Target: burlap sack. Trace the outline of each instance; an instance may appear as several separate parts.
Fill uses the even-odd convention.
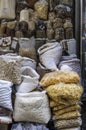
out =
[[[69,83],[77,83],[81,80],[80,79],[79,75],[75,72],[71,71],[67,72],[55,71],[56,72],[51,72],[47,74],[46,73],[42,79],[41,78],[40,84],[41,86],[46,87],[50,85],[52,85],[60,82]]]

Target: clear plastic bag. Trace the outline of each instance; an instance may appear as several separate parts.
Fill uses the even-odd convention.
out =
[[[36,2],[35,5],[35,9],[37,12],[40,19],[42,19],[46,20],[48,15],[48,2],[45,0],[40,0]]]

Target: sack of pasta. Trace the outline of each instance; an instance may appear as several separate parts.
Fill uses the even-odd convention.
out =
[[[0,19],[4,19],[2,18],[7,19],[14,19],[15,17],[15,0],[0,0]]]
[[[38,0],[40,1],[36,2],[34,8],[35,6],[35,9],[38,13],[39,18],[42,19],[46,20],[48,15],[48,2],[45,0]]]
[[[78,83],[80,81],[80,77],[79,76],[76,72],[70,71],[66,72],[60,71],[54,71],[56,72],[52,72],[45,74],[43,78],[41,79],[40,84],[42,87],[47,87],[47,86],[55,84],[60,82],[69,83]]]
[[[81,117],[81,115],[79,111],[78,110],[74,111],[68,112],[58,116],[58,114],[56,112],[54,116],[53,115],[53,120],[61,120],[65,119],[63,120],[74,119],[80,117]]]
[[[61,109],[62,110],[57,110],[53,109],[53,113],[58,116],[63,115],[61,114],[67,113],[72,111],[76,111],[76,110],[80,111],[81,108],[80,107],[77,103],[76,105],[71,106]],[[58,107],[56,108],[58,109]]]
[[[56,128],[60,129],[71,128],[76,127],[80,127],[82,124],[81,118],[77,118],[77,119],[63,120],[57,121],[54,123]]]
[[[52,85],[47,88],[46,89],[47,92],[50,98],[56,102],[63,104],[65,104],[66,102],[70,102],[69,103],[73,101],[73,100],[78,101],[80,98],[83,92],[83,88],[79,85],[77,84],[68,84],[60,83],[58,84]]]

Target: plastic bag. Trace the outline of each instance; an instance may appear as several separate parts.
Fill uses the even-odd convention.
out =
[[[77,83],[81,80],[80,79],[79,75],[75,72],[71,71],[67,72],[59,71],[54,71],[56,72],[51,72],[47,74],[46,73],[42,79],[41,78],[40,84],[41,86],[46,87],[50,85],[52,85],[60,82],[69,83]]]
[[[29,10],[27,9],[23,9],[22,11],[21,9],[20,16],[20,21],[24,21],[28,22],[29,20]]]
[[[66,6],[65,6],[61,4],[60,4],[56,6],[54,10],[55,10],[56,14],[56,15],[58,18],[62,18],[62,19],[67,17],[67,10]]]
[[[62,129],[69,128],[78,127],[82,125],[82,123],[81,118],[78,118],[76,119],[65,120],[57,121],[55,123],[55,127],[59,128],[57,129]]]
[[[67,102],[72,102],[72,100],[74,100],[78,101],[80,99],[83,92],[83,90],[82,86],[75,84],[69,84],[59,83],[59,84],[48,86],[50,87],[46,88],[46,90],[50,98],[56,102],[59,103],[63,104]]]
[[[19,54],[22,56],[28,57],[32,59],[36,60],[36,54],[35,45],[35,41],[34,37],[33,37],[29,39],[27,38],[20,38],[19,41],[20,48],[19,49]]]
[[[22,83],[18,86],[15,88],[17,88],[17,92],[20,93],[27,93],[32,91],[38,87],[39,81],[38,82],[39,76],[36,71],[28,66],[29,67],[22,67],[21,69],[22,79],[23,79]]]
[[[63,49],[67,51],[69,55],[76,54],[76,40],[74,39],[71,39],[67,40],[63,40],[60,42],[63,48]]]
[[[8,109],[12,111],[12,109],[11,96],[12,88],[11,88],[13,84],[11,82],[3,80],[0,80],[0,106],[1,106]]]
[[[58,115],[56,112],[54,117],[53,115],[53,120],[61,120],[66,119],[64,120],[68,119],[66,120],[71,119],[76,119],[77,117],[81,117],[81,115],[79,111],[70,111],[72,112],[68,112],[61,115]]]
[[[0,38],[0,51],[9,51],[11,46],[11,37],[3,37],[5,38]]]
[[[74,106],[70,106],[60,110],[54,111],[53,110],[53,114],[57,115],[58,116],[63,114],[66,113],[73,111],[79,110],[80,112],[80,106],[78,105],[72,105]]]
[[[53,27],[54,29],[58,28],[62,28],[63,26],[63,20],[60,18],[54,18],[53,21]]]
[[[59,41],[64,39],[64,29],[62,28],[56,28],[55,31],[55,38],[58,42]]]
[[[2,18],[7,19],[15,19],[15,0],[0,0],[0,19],[4,19]]]
[[[13,124],[11,130],[23,130],[21,129],[25,130],[27,129],[30,130],[47,130],[49,129],[45,127],[47,126],[38,124],[24,123],[15,123],[17,124]]]
[[[48,2],[45,0],[40,0],[36,2],[34,8],[35,6],[35,9],[37,12],[40,19],[42,19],[46,20],[47,18],[48,13],[47,15],[48,11]]]
[[[78,73],[81,78],[81,73],[80,60],[75,56],[76,57],[72,56],[63,56],[59,65],[59,69],[61,70],[64,65],[65,65],[69,66],[72,70]]]
[[[50,121],[51,115],[49,107],[49,103],[48,98],[45,92],[33,92],[31,93],[21,93],[23,94],[18,93],[16,94],[15,107],[14,113],[13,117],[15,121],[24,121],[31,122],[44,123],[48,123],[49,119]]]
[[[5,124],[11,124],[12,122],[12,118],[8,116],[0,116],[0,123]]]
[[[52,70],[50,71],[57,70],[58,70],[57,65],[59,62],[62,55],[62,49],[59,43],[57,42],[51,42],[53,43],[48,43],[42,46],[38,49],[38,53],[40,57],[40,63],[47,69]]]

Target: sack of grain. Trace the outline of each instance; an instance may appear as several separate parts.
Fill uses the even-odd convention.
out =
[[[31,93],[18,93],[16,94],[15,107],[13,117],[15,121],[21,121],[34,122],[41,123],[45,124],[43,123],[48,123],[49,119],[50,121],[51,115],[49,107],[49,103],[48,98],[45,92],[33,92]]]

